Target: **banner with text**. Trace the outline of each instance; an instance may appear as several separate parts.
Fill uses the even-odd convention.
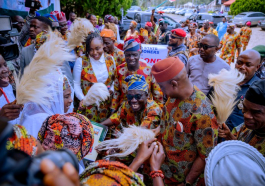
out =
[[[154,62],[155,64],[156,62],[166,58],[168,53],[167,45],[157,45],[141,44],[142,50],[141,58],[142,58],[149,64],[147,65],[153,66]]]

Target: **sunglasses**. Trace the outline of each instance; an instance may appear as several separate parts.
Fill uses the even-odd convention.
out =
[[[142,94],[134,94],[136,95],[127,94],[127,97],[128,101],[131,101],[134,97],[136,100],[140,100],[142,96]]]
[[[207,50],[209,48],[218,47],[216,46],[211,46],[206,44],[198,43],[198,47],[200,48],[204,48],[202,49]]]
[[[175,39],[183,39],[180,37],[176,37],[171,34],[170,37],[170,38]]]

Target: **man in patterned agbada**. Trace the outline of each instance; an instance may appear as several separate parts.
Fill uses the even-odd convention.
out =
[[[191,83],[187,75],[186,68],[179,58],[175,58],[171,57],[157,62],[152,68],[152,73],[164,94],[167,95],[168,99],[163,110],[160,125],[160,135],[158,138],[161,142],[165,150],[166,158],[164,163],[161,168],[165,176],[165,185],[204,185],[204,175],[205,159],[217,143],[218,133],[218,125],[211,105],[208,101],[206,96],[195,86]]]
[[[112,113],[116,112],[122,103],[123,101],[127,101],[127,94],[128,84],[125,80],[126,77],[130,75],[136,74],[143,75],[145,78],[146,82],[148,85],[148,97],[150,100],[154,100],[162,109],[163,105],[163,96],[161,90],[159,86],[156,82],[152,74],[151,73],[151,67],[147,65],[146,61],[140,58],[141,52],[141,47],[139,43],[134,39],[131,39],[124,43],[124,50],[125,58],[126,62],[118,66],[115,71],[114,84],[114,91],[111,108],[112,109]]]

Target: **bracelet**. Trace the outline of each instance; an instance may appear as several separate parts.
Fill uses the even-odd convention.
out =
[[[156,170],[158,171],[152,171],[151,170],[150,175],[152,178],[161,177],[163,180],[164,176],[164,175],[161,170]]]

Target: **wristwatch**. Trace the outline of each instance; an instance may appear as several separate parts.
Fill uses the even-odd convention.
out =
[[[185,179],[184,182],[183,182],[185,186],[192,186],[192,184],[188,182],[187,183]]]

